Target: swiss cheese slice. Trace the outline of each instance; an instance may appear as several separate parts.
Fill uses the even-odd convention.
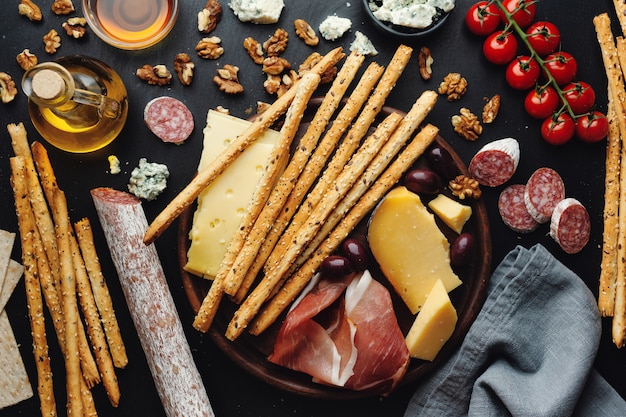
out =
[[[193,217],[193,223],[189,235],[191,242],[187,255],[188,259],[184,269],[193,274],[210,279],[216,275],[226,252],[236,230],[245,215],[248,205],[261,178],[273,147],[279,136],[279,132],[269,129],[247,149],[217,178],[199,195],[196,210]],[[247,121],[209,109],[204,135],[203,149],[198,169],[201,170],[217,157],[241,133],[251,124]]]
[[[449,339],[453,333],[458,319],[457,313],[442,282],[438,280],[433,287],[405,339],[410,357],[430,361],[433,361],[443,346]]]
[[[437,225],[433,214],[428,211],[417,194],[411,192],[403,185],[390,191],[381,202],[372,215],[368,229],[368,240],[371,251],[382,271],[413,314],[417,313],[422,307],[427,297],[437,280],[441,280],[448,292],[462,284],[462,282],[450,267],[449,243]]]

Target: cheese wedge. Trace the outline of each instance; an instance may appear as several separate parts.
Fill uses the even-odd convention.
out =
[[[188,260],[184,268],[188,272],[211,280],[216,274],[235,232],[246,212],[248,205],[261,178],[273,147],[280,134],[273,130],[268,130],[245,151],[212,183],[199,195],[198,202],[189,236],[191,243],[187,255]],[[202,169],[218,156],[232,141],[250,125],[248,121],[215,111],[209,109],[204,135],[203,149],[198,169]]]
[[[458,234],[460,234],[466,222],[468,221],[472,214],[472,210],[470,206],[464,205],[440,193],[437,197],[429,202],[428,206],[444,223]]]
[[[433,287],[405,339],[410,357],[430,361],[433,361],[443,346],[449,339],[453,333],[458,319],[457,313],[442,282],[438,280]]]
[[[447,291],[451,291],[463,283],[450,267],[449,243],[437,225],[433,214],[428,211],[417,194],[411,192],[403,185],[390,191],[381,202],[372,215],[368,229],[368,240],[371,251],[382,271],[413,314],[417,313],[422,307],[433,286],[438,280],[442,281]]]

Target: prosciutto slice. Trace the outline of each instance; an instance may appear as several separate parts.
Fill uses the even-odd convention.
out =
[[[361,274],[348,276],[341,280],[316,279],[290,310],[278,334],[273,351],[269,358],[270,362],[311,375],[316,382],[358,390],[372,389],[384,395],[390,393],[404,375],[410,360],[404,337],[398,325],[389,292],[385,287],[372,278],[370,272],[366,271]]]

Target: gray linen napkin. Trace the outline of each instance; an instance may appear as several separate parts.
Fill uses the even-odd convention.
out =
[[[459,349],[447,362],[418,387],[407,408],[405,417],[428,416],[576,416],[626,416],[626,403],[619,395],[592,367],[600,339],[601,325],[595,298],[582,280],[557,260],[540,244],[528,249],[518,246],[503,259],[491,278],[485,303]]]

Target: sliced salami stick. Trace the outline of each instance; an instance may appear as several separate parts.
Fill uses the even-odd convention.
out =
[[[504,138],[486,144],[477,152],[470,162],[468,169],[471,175],[482,185],[494,187],[504,184],[511,179],[517,168],[520,157],[520,152],[519,143],[514,138]]]
[[[166,96],[162,96],[154,99],[147,103],[144,110],[144,120],[149,129],[160,139],[164,142],[182,144],[191,134],[194,128],[194,120],[191,112],[184,103],[174,98]]]
[[[574,254],[580,252],[588,242],[590,235],[590,220],[588,212],[584,206],[577,200],[573,198],[567,198],[562,200],[557,204],[551,217],[550,230],[550,235],[561,247],[567,254]]]
[[[559,202],[565,198],[565,187],[561,177],[557,172],[550,168],[543,167],[538,169],[532,174],[527,183],[524,198],[527,210],[534,219],[540,223],[547,223],[550,219],[554,209]]]
[[[129,194],[108,188],[95,188],[91,193],[120,281],[127,303],[158,392],[168,417],[181,416],[214,416],[203,382],[196,367],[181,323],[166,281],[165,275],[154,245],[145,245],[142,240],[148,225],[140,200]]]
[[[499,196],[498,205],[499,212],[504,223],[513,230],[519,233],[528,233],[535,230],[540,224],[528,213],[524,200],[526,186],[522,184],[514,184],[505,188]]]

